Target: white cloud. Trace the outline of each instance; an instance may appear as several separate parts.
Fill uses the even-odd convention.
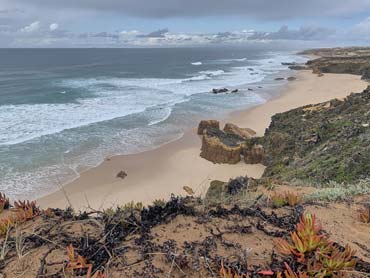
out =
[[[278,31],[274,32],[256,32],[249,37],[249,39],[258,40],[300,40],[304,41],[309,40],[317,41],[324,40],[328,40],[335,34],[336,30],[322,27],[314,26],[303,26],[298,29],[289,29],[288,26],[282,26]]]
[[[357,24],[350,29],[342,32],[342,37],[348,40],[350,40],[358,42],[362,42],[362,44],[369,43],[370,39],[370,17],[367,17]]]
[[[53,23],[49,26],[49,30],[52,31],[54,31],[58,29],[59,28],[59,24],[55,23]]]
[[[367,18],[355,26],[353,31],[356,33],[361,34],[370,34],[370,17]]]
[[[21,32],[31,33],[32,32],[38,31],[40,29],[41,25],[39,21],[36,21],[30,24],[31,25],[25,26],[25,27],[21,29]]]

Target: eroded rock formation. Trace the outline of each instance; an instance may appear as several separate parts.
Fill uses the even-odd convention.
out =
[[[227,134],[220,130],[210,128],[212,129],[207,129],[203,136],[202,143],[201,152],[200,156],[212,162],[216,163],[220,163],[235,164],[241,161],[241,151],[242,149],[241,142],[238,137]]]
[[[248,139],[256,135],[256,132],[253,130],[249,128],[241,128],[236,125],[231,123],[227,123],[224,128],[224,132],[225,132],[229,134],[233,134],[238,136],[244,139]]]
[[[197,134],[199,135],[203,135],[205,130],[209,128],[220,129],[220,125],[219,121],[215,120],[203,120],[199,123],[198,127],[198,131]]]

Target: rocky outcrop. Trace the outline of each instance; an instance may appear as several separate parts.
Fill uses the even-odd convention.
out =
[[[239,177],[231,179],[227,182],[216,180],[211,181],[210,186],[207,191],[205,197],[205,202],[210,205],[215,204],[219,204],[223,200],[227,199],[233,196],[237,197],[243,192],[249,191],[250,192],[256,190],[259,181],[249,177],[245,176],[246,177]]]
[[[253,130],[249,128],[241,128],[236,125],[231,123],[227,123],[224,128],[224,132],[238,136],[243,139],[248,139],[256,135],[256,132]]]
[[[321,76],[321,74],[325,73],[352,74],[361,75],[363,79],[368,80],[370,79],[370,48],[356,48],[354,47],[350,48],[343,48],[321,49],[316,49],[302,52],[303,55],[313,55],[321,57],[307,62],[307,67],[313,70],[313,72]]]
[[[219,129],[220,129],[220,125],[219,121],[215,120],[202,120],[199,124],[197,134],[199,135],[203,135],[206,129],[210,128]]]
[[[245,163],[250,164],[260,164],[258,163],[265,164],[266,162],[266,156],[265,151],[263,146],[259,144],[256,144],[251,146],[246,146],[243,148],[242,155],[243,153]]]
[[[201,121],[198,128],[198,134],[203,135],[202,142],[201,152],[200,156],[214,163],[219,163],[236,164],[242,160],[242,155],[244,155],[245,162],[251,164],[260,163],[265,160],[264,151],[263,146],[252,144],[250,148],[246,148],[246,142],[252,138],[256,133],[255,131],[249,128],[241,128],[234,124],[230,123],[226,124],[223,130],[219,130],[219,122],[211,120],[209,121]]]
[[[239,92],[239,89],[234,89],[230,90],[226,88],[220,88],[218,89],[214,88],[213,90],[212,88],[212,93],[215,94],[226,93],[230,92],[231,93],[235,93]]]
[[[220,163],[235,164],[241,161],[242,142],[240,137],[233,135],[224,133],[222,130],[216,129],[211,128],[206,130],[203,136],[202,143],[201,152],[200,156],[214,163]]]
[[[221,93],[225,93],[229,91],[227,88],[223,88],[219,89],[214,88],[212,91],[212,93],[217,94]]]
[[[307,70],[308,68],[307,66],[299,65],[294,65],[287,67],[292,70]]]
[[[297,79],[296,77],[290,76],[292,77],[288,77],[287,80],[289,81],[293,81]]]

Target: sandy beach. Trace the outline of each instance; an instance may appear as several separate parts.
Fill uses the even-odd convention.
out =
[[[188,131],[182,138],[154,150],[132,155],[116,156],[108,159],[97,167],[82,173],[80,177],[57,192],[37,200],[42,207],[57,207],[64,208],[70,205],[75,209],[85,209],[89,207],[97,209],[120,205],[133,201],[147,204],[156,199],[166,199],[172,194],[185,194],[182,186],[190,186],[199,195],[205,193],[211,180],[217,179],[226,181],[234,177],[246,175],[257,178],[263,174],[264,166],[260,165],[246,165],[243,161],[236,165],[226,165],[214,164],[199,157],[201,142],[194,129]],[[258,135],[263,135],[264,131],[268,126],[272,115],[281,112],[304,105],[326,101],[335,98],[342,98],[353,92],[360,92],[367,86],[366,82],[361,80],[361,76],[328,74],[320,77],[307,71],[301,71],[296,74],[297,80],[288,83],[279,96],[262,105],[243,111],[233,113],[226,121],[234,123],[242,127],[248,127],[254,129]],[[129,175],[124,179],[116,178],[117,173],[123,170]]]

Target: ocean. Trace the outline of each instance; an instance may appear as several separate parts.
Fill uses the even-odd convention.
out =
[[[305,58],[294,55],[294,52],[265,50],[251,47],[234,48],[209,47],[205,48],[112,49],[0,49],[0,190],[13,198],[36,198],[52,192],[76,178],[82,171],[98,165],[106,158],[113,155],[138,153],[180,138],[185,130],[196,125],[200,119],[216,117],[221,118],[233,111],[253,106],[264,102],[275,94],[286,81],[277,81],[273,78],[291,74],[283,62],[304,62]],[[240,89],[236,94],[211,94],[212,88]]]

